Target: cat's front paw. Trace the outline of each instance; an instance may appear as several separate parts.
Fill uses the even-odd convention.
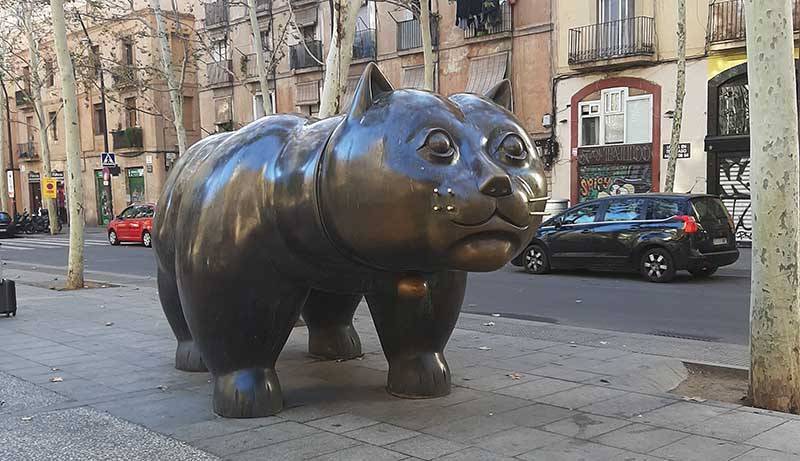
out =
[[[442,353],[421,353],[409,357],[395,358],[389,361],[389,369],[387,391],[393,395],[404,398],[431,398],[444,396],[449,394],[451,389],[451,376],[449,367]]]

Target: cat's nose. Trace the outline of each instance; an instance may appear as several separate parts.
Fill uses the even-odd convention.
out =
[[[480,191],[484,194],[494,197],[503,197],[511,194],[512,190],[510,178],[506,175],[495,175],[497,176],[492,176],[485,180],[480,187]]]

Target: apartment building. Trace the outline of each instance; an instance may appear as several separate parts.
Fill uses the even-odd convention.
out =
[[[268,56],[277,56],[270,80],[272,108],[279,113],[294,112],[317,115],[324,74],[322,66],[330,46],[331,18],[328,0],[257,0],[262,40],[254,45],[245,7],[232,2],[217,0],[203,5],[198,14],[199,27],[208,38],[210,49],[205,75],[201,75],[200,106],[208,109],[201,112],[202,129],[209,132],[236,129],[263,115],[253,46],[263,46]],[[530,133],[549,154],[551,98],[551,21],[549,0],[498,0],[496,13],[491,20],[463,20],[457,25],[457,1],[431,0],[432,29],[436,66],[436,92],[446,95],[464,91],[482,93],[504,78],[512,80],[515,112]],[[346,101],[350,99],[359,76],[368,62],[375,61],[396,88],[421,88],[423,84],[423,61],[419,23],[408,10],[386,2],[365,2],[358,14],[353,60],[349,71]]]
[[[154,36],[155,20],[152,11],[141,5],[141,9],[111,22],[92,24],[87,16],[89,40],[81,30],[74,31],[68,36],[78,79],[78,93],[85,217],[88,225],[103,225],[132,202],[156,202],[170,168],[177,157],[177,140],[174,126],[163,114],[172,114],[164,79],[152,70],[159,67],[160,49]],[[10,99],[11,139],[11,157],[4,161],[14,178],[13,195],[16,211],[34,211],[42,206],[41,180],[43,173],[36,117],[30,95],[31,85],[24,80],[6,84]],[[44,60],[39,70],[45,81],[41,91],[44,109],[48,121],[52,120],[47,136],[50,150],[52,174],[58,181],[57,204],[62,221],[66,220],[67,199],[64,187],[66,158],[60,84],[51,42],[39,44]],[[189,144],[201,139],[197,89],[197,70],[190,65],[183,86],[185,123]],[[101,152],[114,151],[119,172],[115,175],[101,164]],[[173,50],[182,50],[187,42],[170,33]],[[194,26],[194,16],[182,13],[178,17],[187,29]],[[107,101],[103,104],[100,88],[101,68]],[[175,66],[182,53],[174,53]],[[16,62],[18,68],[24,68],[28,63]],[[110,183],[111,195],[107,192],[106,182]]]

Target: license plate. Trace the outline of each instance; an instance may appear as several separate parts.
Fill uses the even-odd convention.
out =
[[[726,238],[716,238],[712,241],[715,246],[720,245],[727,245],[728,243],[728,239]]]

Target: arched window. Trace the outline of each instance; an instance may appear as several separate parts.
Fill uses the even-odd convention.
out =
[[[718,114],[717,119],[718,129],[717,133],[721,136],[732,135],[748,135],[750,118],[749,113],[749,98],[748,79],[746,73],[732,78],[719,86],[717,95],[718,107]]]

